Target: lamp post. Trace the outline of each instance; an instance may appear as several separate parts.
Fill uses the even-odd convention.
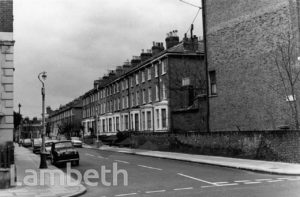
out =
[[[41,154],[40,163],[40,169],[46,169],[47,167],[46,156],[47,156],[45,152],[45,92],[44,81],[46,80],[47,76],[45,71],[43,72],[41,72],[38,76],[38,78],[42,84],[41,92],[42,96],[42,128],[43,126],[42,133],[42,142],[41,151],[40,156]]]
[[[20,120],[18,132],[18,142],[20,146],[21,144],[20,145],[21,134],[21,130],[22,118],[20,118]],[[19,110],[18,112],[20,117],[21,117],[21,113],[20,115],[21,109],[21,105],[19,102],[18,106]]]

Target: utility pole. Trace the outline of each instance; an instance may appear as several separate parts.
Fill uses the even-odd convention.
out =
[[[209,89],[209,73],[208,69],[207,52],[207,39],[206,34],[207,30],[206,15],[206,0],[202,0],[202,18],[203,36],[204,54],[204,61],[206,73],[206,100],[207,104],[206,117],[206,126],[207,132],[210,132],[210,111],[209,94],[210,94]]]

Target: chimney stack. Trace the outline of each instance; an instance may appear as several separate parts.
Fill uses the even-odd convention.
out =
[[[176,30],[174,30],[170,32],[167,34],[166,40],[165,38],[166,44],[166,48],[168,49],[178,44],[179,44],[179,36],[178,38],[177,33],[178,31]]]
[[[164,50],[164,48],[163,43],[159,42],[153,42],[152,51],[152,56],[153,56],[159,53]]]
[[[193,35],[193,25],[191,25],[190,38],[187,37],[187,34],[185,34],[185,36],[183,40],[183,44],[184,50],[189,51],[197,51],[198,49],[198,37],[195,35]]]
[[[141,58],[138,56],[133,56],[132,60],[131,61],[131,65],[134,66],[139,65],[137,64],[141,63]]]
[[[97,88],[99,84],[99,80],[94,80],[94,88]]]
[[[143,49],[140,55],[141,61],[142,62],[152,57],[152,51],[149,49],[145,51],[144,49]]]

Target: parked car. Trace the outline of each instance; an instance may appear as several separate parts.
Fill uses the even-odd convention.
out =
[[[57,142],[57,140],[46,140],[45,143],[45,149],[47,156],[47,158],[50,158],[51,156],[51,151],[52,143]]]
[[[31,139],[27,138],[28,139],[23,139],[22,143],[23,147],[28,147],[32,146],[32,144]]]
[[[83,144],[79,137],[71,137],[71,140],[75,148],[76,147],[82,147]]]
[[[71,162],[72,165],[79,165],[79,155],[78,151],[74,148],[72,141],[68,140],[64,140],[66,141],[61,141],[53,142],[51,148],[51,163],[55,165],[60,163],[64,163]]]
[[[40,153],[41,149],[42,139],[40,138],[36,138],[34,139],[33,140],[32,145],[33,149],[33,153]]]

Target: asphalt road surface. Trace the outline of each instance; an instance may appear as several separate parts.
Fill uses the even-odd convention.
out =
[[[185,162],[173,160],[148,157],[91,149],[79,148],[80,158],[80,165],[71,167],[80,171],[83,176],[90,169],[94,169],[100,178],[89,178],[88,180],[96,185],[92,186],[83,180],[82,182],[87,188],[87,192],[82,196],[89,197],[134,197],[143,196],[166,197],[187,197],[191,196],[212,197],[281,197],[300,197],[300,176],[294,176],[274,175],[229,168]],[[66,173],[67,171],[66,167],[60,166]],[[71,173],[72,177],[77,178],[75,174]],[[126,185],[126,180],[128,180],[128,185]]]

